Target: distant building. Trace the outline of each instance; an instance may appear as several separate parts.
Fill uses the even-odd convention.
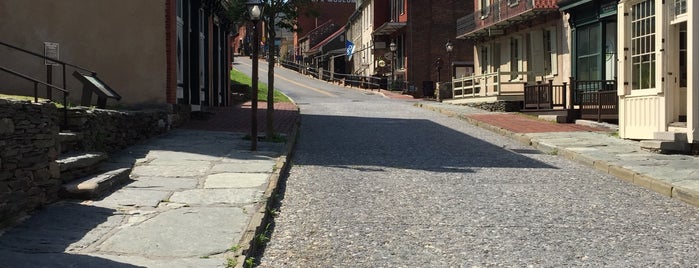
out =
[[[329,22],[337,27],[336,30],[346,23],[348,19],[355,9],[355,0],[316,0],[309,6],[299,10],[299,15],[297,19],[298,28],[294,35],[294,58],[300,62],[311,62],[312,59],[304,59],[304,52],[311,48],[307,44],[305,50],[301,44],[304,39],[310,37],[309,33],[314,32],[318,33],[320,27],[325,25],[326,29]],[[318,39],[324,40],[336,31],[331,30],[322,32],[326,36],[322,36]]]
[[[470,13],[458,19],[458,39],[473,40],[474,68],[475,80],[466,82],[471,86],[453,94],[460,100],[454,102],[493,102],[497,101],[520,102],[524,100],[525,84],[547,83],[550,79],[553,84],[561,84],[568,81],[570,75],[569,44],[565,41],[569,31],[567,21],[563,20],[555,0],[475,0]]]
[[[379,76],[394,80],[392,89],[401,89],[419,97],[425,95],[430,96],[434,95],[435,83],[449,81],[449,75],[458,75],[457,66],[472,63],[473,59],[470,40],[456,40],[456,22],[458,18],[466,15],[474,7],[461,1],[384,0],[382,1],[357,1],[357,10],[348,23],[348,40],[353,41],[356,47],[351,64],[353,73],[368,76]],[[451,53],[446,52],[445,45],[449,39],[455,47]],[[395,53],[390,50],[390,43],[396,43]],[[438,69],[436,62],[442,62]]]

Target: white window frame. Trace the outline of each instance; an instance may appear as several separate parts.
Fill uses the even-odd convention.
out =
[[[522,37],[518,36],[512,36],[510,39],[509,53],[510,53],[509,61],[510,75],[510,81],[519,80],[523,78],[519,73],[524,71],[523,68],[524,64],[523,63],[523,41]]]
[[[655,4],[655,0],[644,0],[635,2],[630,4],[631,10],[628,23],[629,25],[629,52],[628,73],[630,84],[631,93],[644,94],[649,94],[656,93],[657,89],[661,87],[660,82],[657,78],[659,72],[658,67],[659,58],[656,52],[658,48],[657,39],[661,37],[655,24],[650,29],[642,28],[646,20],[652,19],[657,23],[661,23],[659,13]],[[634,66],[638,65],[642,68],[644,64],[649,64],[654,75],[650,77],[652,85],[645,87],[641,87],[635,88],[634,77]],[[645,16],[638,18],[634,18],[634,8],[639,6],[649,1],[654,11],[652,15]],[[636,25],[641,30],[637,32],[633,30]],[[649,57],[649,60],[644,60],[644,57]],[[640,63],[634,63],[636,59]],[[640,68],[638,72],[643,72]],[[651,43],[647,41],[656,41]]]
[[[480,74],[488,74],[490,70],[489,71],[489,66],[491,50],[489,46],[489,44],[485,44],[478,47],[479,48],[478,52],[480,69]]]
[[[557,32],[557,27],[553,26],[555,27],[551,27],[543,29],[543,38],[544,38],[542,43],[546,43],[546,33],[550,34],[549,42],[548,43],[548,47],[544,47],[544,53],[549,55],[548,58],[550,62],[550,68],[549,72],[544,74],[548,77],[552,77],[558,75],[558,65],[557,63],[558,59]],[[546,62],[544,66],[547,66]],[[548,48],[548,52],[547,49]]]

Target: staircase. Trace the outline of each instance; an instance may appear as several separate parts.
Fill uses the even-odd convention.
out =
[[[56,161],[60,174],[62,185],[58,196],[68,199],[97,199],[112,191],[129,180],[129,176],[131,171],[131,167],[127,167],[112,165],[106,161],[109,156],[103,152],[92,152],[84,150],[85,146],[82,143],[82,136],[79,132],[63,131],[59,133],[57,150],[60,154]]]

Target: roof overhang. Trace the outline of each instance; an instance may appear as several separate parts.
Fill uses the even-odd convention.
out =
[[[404,28],[407,24],[408,23],[402,22],[387,22],[382,25],[372,32],[372,35],[376,36],[385,35],[390,35]]]
[[[461,35],[457,36],[457,39],[477,39],[489,37],[498,36],[505,34],[505,30],[511,26],[521,24],[535,17],[558,12],[558,9],[532,9],[521,13],[507,19],[501,20],[483,27],[478,28],[474,30]]]
[[[564,11],[582,5],[592,2],[594,1],[592,0],[559,0],[557,3],[559,10]]]

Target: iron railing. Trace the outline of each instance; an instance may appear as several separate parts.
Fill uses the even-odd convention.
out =
[[[20,73],[4,67],[0,66],[0,70],[33,83],[34,85],[33,90],[34,88],[34,102],[38,102],[38,94],[39,96],[38,90],[39,84],[43,85],[50,89],[59,91],[59,92],[63,93],[63,126],[66,127],[67,125],[67,113],[68,109],[67,97],[69,95],[69,91],[64,88],[59,87],[39,80]]]
[[[66,82],[67,84],[66,66],[71,67],[75,69],[89,73],[92,76],[96,76],[97,73],[86,68],[73,64],[69,63],[56,59],[50,58],[44,55],[39,54],[13,45],[2,42],[0,42],[0,45],[34,56],[45,60],[53,62],[61,66],[62,74],[62,88],[67,89]],[[47,84],[53,84],[52,73],[53,65],[46,65],[47,71],[47,76],[45,82]],[[51,100],[51,92],[47,85],[47,98]]]
[[[388,80],[386,77],[368,76],[364,76],[351,74],[337,73],[323,70],[322,68],[317,68],[309,66],[305,66],[291,61],[280,61],[281,66],[290,70],[293,70],[302,74],[309,75],[315,78],[336,83],[341,83],[345,85],[367,89],[374,90],[388,89]],[[401,90],[404,86],[408,89],[404,82],[400,84]]]

